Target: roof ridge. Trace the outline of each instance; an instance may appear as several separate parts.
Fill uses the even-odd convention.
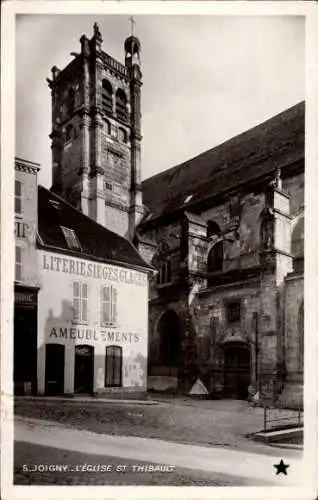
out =
[[[88,216],[72,205],[67,201],[57,194],[41,185],[38,185],[38,189],[42,190],[43,192],[51,197],[55,198],[55,200],[65,205],[74,212],[87,220],[88,223],[96,227],[100,230],[107,232],[111,236],[115,237],[115,239],[124,241],[129,244],[130,248],[136,253],[143,264],[144,264],[145,268],[152,269],[152,266],[148,264],[145,260],[141,255],[139,251],[128,238],[117,233],[109,229],[95,221],[94,219]],[[74,229],[71,224],[68,229],[72,229],[77,233],[78,229]]]
[[[142,181],[142,185],[144,185],[149,181],[151,181],[158,177],[163,176],[167,174],[171,174],[172,172],[176,172],[180,169],[186,164],[195,160],[210,152],[235,139],[237,139],[262,126],[278,117],[287,113],[295,108],[299,107],[303,104],[305,104],[305,100],[302,100],[290,107],[282,111],[259,123],[254,126],[226,139],[213,147],[201,152],[194,156],[178,164],[168,168],[153,175],[147,178]]]

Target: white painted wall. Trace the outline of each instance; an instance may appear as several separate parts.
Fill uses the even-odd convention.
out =
[[[147,274],[119,267],[41,250],[38,257],[41,286],[38,298],[38,390],[41,395],[45,389],[45,343],[57,343],[65,345],[65,360],[64,393],[74,393],[74,370],[75,346],[86,344],[94,346],[94,391],[102,390],[104,386],[105,362],[106,345],[120,345],[123,349],[123,366],[122,377],[123,387],[138,390],[146,390],[148,335],[148,283]],[[111,284],[117,288],[117,324],[113,327],[102,327],[101,322],[101,303],[100,292],[101,286]],[[88,288],[88,322],[84,324],[73,320],[73,281],[87,282]],[[131,276],[135,283],[128,283]]]

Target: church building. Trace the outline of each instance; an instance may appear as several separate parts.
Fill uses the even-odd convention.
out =
[[[125,64],[120,63],[102,50],[102,36],[96,22],[92,38],[80,37],[81,49],[63,71],[54,66],[48,82],[52,96],[52,131],[53,193],[104,227],[132,241],[144,260],[158,271],[150,283],[149,300],[148,390],[188,392],[199,377],[212,397],[248,398],[256,396],[263,400],[293,406],[302,405],[303,358],[304,126],[305,105],[300,103],[259,125],[196,157],[141,182],[141,45],[137,37],[129,36],[124,43]]]

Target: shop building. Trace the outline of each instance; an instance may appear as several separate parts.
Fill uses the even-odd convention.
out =
[[[148,277],[153,268],[146,264],[129,241],[105,228],[86,216],[51,192],[40,186],[38,192],[38,266],[41,285],[38,297],[38,310],[37,369],[39,394],[100,394],[115,393],[139,397],[146,392],[147,384],[148,316]]]
[[[36,242],[37,224],[37,174],[39,170],[39,164],[15,158],[15,202],[14,206],[15,214],[15,272],[14,295],[14,392],[18,395],[36,393],[37,389],[36,365],[37,353],[37,319],[39,280],[38,272]]]

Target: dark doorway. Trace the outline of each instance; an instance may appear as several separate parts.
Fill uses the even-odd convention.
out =
[[[241,345],[234,346],[229,346],[224,348],[224,397],[236,399],[247,399],[248,395],[248,387],[250,383],[250,352],[247,346]]]
[[[64,345],[58,344],[46,344],[46,352],[45,375],[45,391],[46,395],[50,396],[63,394],[64,390],[65,349]]]
[[[166,375],[175,375],[173,368],[177,367],[179,365],[180,357],[180,328],[178,315],[172,310],[167,310],[161,317],[158,324],[159,344],[159,363],[167,369]]]
[[[109,346],[106,348],[105,371],[105,387],[120,387],[122,384],[122,348],[118,346]]]
[[[15,394],[22,395],[29,391],[35,394],[37,389],[37,310],[32,308],[15,307],[14,314],[14,380]]]
[[[75,346],[75,367],[74,388],[74,392],[79,393],[93,393],[93,381],[94,359],[94,350],[93,346],[85,345]]]

